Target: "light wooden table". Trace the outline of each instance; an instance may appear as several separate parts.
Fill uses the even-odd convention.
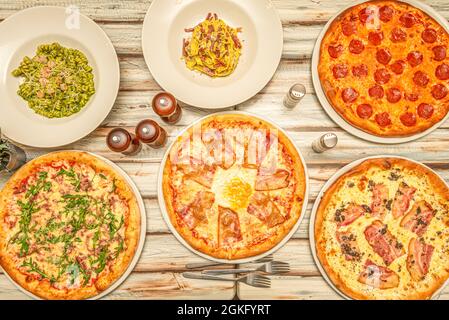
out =
[[[350,135],[338,127],[325,113],[316,99],[311,81],[310,60],[315,40],[326,21],[339,10],[352,2],[348,0],[272,0],[278,11],[284,27],[284,49],[281,63],[271,82],[258,95],[233,109],[257,113],[267,117],[289,132],[305,157],[310,177],[310,199],[306,216],[296,234],[276,255],[276,259],[288,261],[293,268],[288,275],[273,278],[271,289],[256,289],[244,285],[232,286],[227,283],[185,279],[181,274],[185,269],[185,263],[204,261],[181,245],[168,230],[161,216],[157,201],[156,190],[157,175],[164,150],[155,150],[147,147],[137,156],[129,158],[108,151],[105,141],[105,136],[110,128],[117,126],[133,128],[139,120],[146,118],[158,119],[149,106],[152,97],[161,89],[153,79],[144,62],[141,47],[141,31],[143,19],[151,1],[137,0],[46,0],[39,1],[19,0],[0,0],[0,20],[20,10],[36,4],[44,5],[78,5],[82,13],[92,18],[101,26],[111,39],[119,56],[121,72],[120,93],[112,111],[99,128],[87,137],[65,148],[90,151],[106,157],[120,165],[137,184],[145,201],[148,225],[145,248],[140,260],[131,276],[114,292],[106,298],[113,299],[231,299],[237,294],[242,299],[339,299],[338,295],[326,284],[315,265],[309,249],[308,228],[310,210],[319,190],[327,179],[344,165],[363,156],[383,154],[393,154],[405,156],[421,161],[434,169],[445,178],[449,180],[449,122],[423,139],[402,145],[388,146],[366,142]],[[299,106],[291,111],[282,106],[282,98],[294,82],[302,82],[309,92]],[[322,154],[315,154],[310,147],[313,140],[326,132],[335,132],[340,140],[336,149]],[[184,105],[184,114],[181,122],[174,126],[165,126],[172,140],[182,128],[209,112]],[[27,297],[0,273],[0,299],[22,299]],[[446,0],[425,1],[449,19],[449,7]],[[26,148],[27,152],[34,157],[48,151]],[[441,298],[449,299],[449,288],[442,293]],[[0,181],[0,187],[6,182],[4,176]]]

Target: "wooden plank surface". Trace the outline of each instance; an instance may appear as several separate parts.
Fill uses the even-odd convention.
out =
[[[322,186],[339,168],[360,157],[381,154],[395,154],[409,157],[428,164],[447,180],[449,179],[449,120],[431,134],[415,142],[392,146],[379,145],[358,139],[340,129],[325,113],[316,98],[311,80],[310,59],[316,39],[323,26],[330,17],[353,1],[318,0],[272,0],[278,11],[284,27],[284,49],[281,63],[271,82],[256,96],[234,109],[260,114],[275,122],[287,131],[303,154],[309,170],[310,182],[310,197],[303,223],[290,241],[276,255],[276,259],[291,262],[292,270],[286,277],[273,277],[272,288],[267,290],[256,289],[243,285],[236,287],[226,283],[184,279],[181,274],[185,269],[185,263],[203,261],[176,241],[169,231],[161,216],[157,198],[157,176],[164,149],[157,150],[146,147],[136,157],[127,157],[109,152],[105,144],[105,136],[111,127],[120,126],[132,129],[141,119],[148,118],[158,119],[149,106],[152,97],[161,89],[151,75],[144,61],[140,44],[142,23],[151,0],[45,0],[38,1],[22,0],[0,0],[0,20],[22,9],[36,5],[78,5],[82,13],[95,20],[111,39],[119,56],[121,71],[120,91],[113,109],[100,127],[88,136],[63,149],[78,149],[95,152],[115,162],[129,174],[140,190],[144,199],[147,216],[147,231],[145,248],[136,269],[120,288],[106,298],[113,299],[232,299],[237,291],[242,299],[339,299],[338,295],[325,283],[313,261],[310,251],[308,237],[309,216],[313,202]],[[187,125],[211,112],[184,105],[182,121],[174,126],[166,126],[170,141]],[[304,83],[308,93],[299,106],[292,110],[282,107],[282,100],[289,87],[296,82]],[[315,154],[310,147],[313,140],[327,132],[335,132],[340,139],[337,148],[323,154]],[[0,273],[0,298],[17,299],[27,298]],[[449,19],[449,3],[445,0],[426,0],[429,4],[445,17]],[[49,151],[26,148],[28,155],[33,158]],[[439,298],[449,299],[449,288]],[[0,177],[1,187],[8,177]]]

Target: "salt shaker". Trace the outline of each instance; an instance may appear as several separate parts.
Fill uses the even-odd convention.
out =
[[[152,101],[152,107],[155,113],[159,115],[164,121],[170,124],[175,124],[180,120],[182,113],[182,109],[173,95],[167,92],[161,92],[154,97]]]
[[[131,156],[136,154],[141,151],[142,146],[140,142],[135,135],[122,128],[115,128],[110,131],[107,137],[107,144],[110,149],[115,152],[119,152],[125,155]]]
[[[338,137],[333,133],[326,133],[318,139],[313,142],[312,145],[312,149],[317,153],[322,153],[327,150],[334,148],[337,145],[338,141]]]
[[[155,121],[150,119],[146,119],[138,123],[135,131],[136,135],[141,142],[146,144],[154,148],[158,148],[162,147],[166,144],[167,140],[167,132]]]
[[[290,108],[294,108],[302,99],[305,95],[306,93],[306,89],[304,85],[297,83],[292,86],[289,90],[289,91],[286,95],[283,102],[285,107]]]

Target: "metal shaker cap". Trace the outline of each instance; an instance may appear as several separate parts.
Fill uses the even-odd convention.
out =
[[[297,100],[301,100],[304,96],[306,93],[306,89],[304,85],[299,83],[294,85],[293,85],[290,90],[290,94],[291,98]]]
[[[322,138],[322,142],[325,147],[330,149],[336,146],[338,142],[338,137],[333,133],[326,133]]]

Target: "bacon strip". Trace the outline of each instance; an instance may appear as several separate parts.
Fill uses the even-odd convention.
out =
[[[427,244],[414,238],[410,240],[409,247],[409,252],[406,263],[409,272],[411,276],[415,281],[419,281],[423,279],[428,272],[434,248],[433,246]]]
[[[339,242],[342,253],[345,255],[345,259],[349,261],[358,260],[360,260],[361,254],[357,245],[356,238],[356,236],[349,231],[343,232],[337,231],[336,235],[337,237],[337,241]]]
[[[242,236],[240,226],[239,218],[236,212],[228,208],[218,206],[219,218],[218,238],[219,246],[225,247],[230,246],[235,243],[242,240]]]
[[[256,178],[255,187],[255,191],[263,191],[276,190],[280,189],[285,188],[289,185],[290,172],[286,170],[282,169],[278,169],[274,174],[270,175],[264,175],[259,173]]]
[[[184,173],[186,179],[190,179],[208,188],[211,188],[215,174],[216,170],[215,166],[205,164],[200,160],[190,157],[190,164],[180,164],[178,165]]]
[[[402,182],[396,193],[393,203],[392,209],[392,213],[395,219],[403,215],[409,208],[410,202],[413,197],[414,193],[416,192],[416,188],[408,186],[407,184],[403,183]]]
[[[389,196],[387,187],[383,184],[374,184],[372,188],[372,197],[371,210],[371,214],[375,217],[383,218],[385,216],[386,212],[386,205],[388,201],[388,196]]]
[[[279,209],[276,205],[267,194],[260,192],[256,192],[251,198],[247,210],[248,213],[255,216],[260,220],[266,223],[266,225],[270,228],[282,223],[285,221],[285,217],[281,213]]]
[[[213,206],[215,199],[214,193],[207,191],[199,191],[195,196],[194,200],[188,205],[180,210],[178,214],[183,220],[186,225],[191,229],[195,228],[198,224],[207,222],[207,217],[206,212]]]
[[[423,201],[416,202],[409,212],[405,215],[401,221],[400,226],[404,228],[413,232],[419,236],[421,236],[424,234],[434,215],[433,208],[426,201],[422,200]]]
[[[337,227],[346,226],[350,224],[364,214],[366,211],[363,206],[358,205],[351,203],[344,209],[337,209],[335,215],[335,220],[337,223]]]
[[[398,286],[400,280],[398,275],[393,271],[388,268],[381,266],[376,265],[375,263],[368,259],[365,264],[365,268],[359,276],[358,280],[359,282],[370,286],[375,288],[382,289],[387,289],[394,288]]]
[[[388,231],[387,226],[380,221],[376,219],[371,225],[366,228],[364,233],[366,239],[375,252],[383,259],[386,265],[390,265],[395,259],[401,256],[405,253],[403,247],[392,234]]]

